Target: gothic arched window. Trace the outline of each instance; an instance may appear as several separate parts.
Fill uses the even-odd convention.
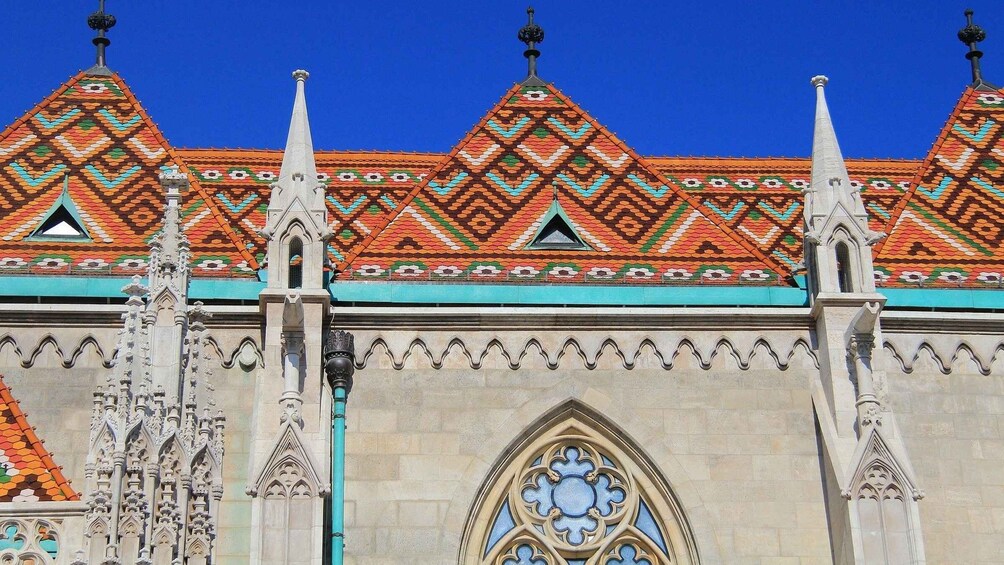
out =
[[[613,429],[576,402],[559,409],[524,440],[520,442],[498,466],[473,511],[464,536],[463,562],[482,565],[656,565],[697,563],[696,552],[679,504],[645,457]]]

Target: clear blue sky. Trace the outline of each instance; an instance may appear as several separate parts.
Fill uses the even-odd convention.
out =
[[[999,0],[722,1],[718,2],[558,0],[534,2],[538,22],[546,29],[539,72],[643,155],[805,156],[810,152],[814,100],[809,78],[819,73],[829,75],[828,99],[846,157],[923,157],[971,77],[964,47],[956,37],[966,6],[976,9],[976,21],[986,29],[984,76],[991,82],[1004,87],[1004,11]],[[315,144],[318,148],[448,151],[513,83],[524,78],[526,65],[515,33],[525,21],[526,2],[339,0],[108,0],[108,11],[118,17],[108,54],[109,66],[122,75],[175,147],[282,147],[293,95],[292,69],[304,67],[312,73],[307,93]],[[7,78],[0,82],[0,120],[8,124],[74,73],[93,64],[92,32],[84,22],[98,0],[40,0],[33,2],[5,2]]]

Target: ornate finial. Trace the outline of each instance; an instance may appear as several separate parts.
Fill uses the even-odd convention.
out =
[[[344,388],[347,394],[351,389],[353,382],[352,376],[354,372],[354,335],[342,330],[331,330],[324,345],[324,368],[329,385],[334,389],[339,387]]]
[[[543,85],[544,83],[537,77],[536,66],[536,60],[540,55],[540,51],[536,49],[536,44],[542,42],[544,38],[544,32],[542,28],[534,22],[534,9],[530,6],[527,10],[528,18],[528,23],[519,30],[517,38],[528,46],[523,55],[528,59],[528,75],[523,84]]]
[[[823,75],[818,75],[811,78],[811,84],[815,87],[821,87],[825,86],[828,82],[828,78]]]
[[[105,12],[105,0],[99,0],[99,6],[98,10],[90,15],[87,20],[88,26],[93,30],[97,31],[98,35],[91,41],[97,48],[97,53],[96,64],[88,71],[92,74],[110,74],[106,64],[106,58],[105,54],[106,48],[111,42],[105,35],[116,23],[116,18],[112,15]]]
[[[306,81],[309,77],[309,73],[305,70],[300,69],[293,71],[292,76],[295,80],[300,81]]]
[[[973,10],[967,9],[964,13],[967,19],[967,25],[958,32],[958,38],[969,47],[969,52],[965,55],[971,64],[973,82],[973,86],[978,86],[985,84],[982,79],[980,64],[980,59],[983,54],[976,45],[986,39],[986,34],[984,30],[973,22]]]

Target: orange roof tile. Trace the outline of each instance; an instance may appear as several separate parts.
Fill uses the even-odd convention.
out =
[[[875,248],[877,276],[884,285],[999,286],[1004,275],[1004,91],[968,88],[953,111],[906,193],[893,209],[885,229],[889,236]]]
[[[144,272],[151,237],[160,229],[163,202],[157,174],[170,165],[186,168],[119,76],[89,76],[80,72],[0,134],[0,271],[30,270],[50,274],[82,273],[87,274]],[[257,266],[251,253],[238,246],[238,240],[214,201],[207,197],[196,180],[183,205],[183,219],[193,254],[193,272],[198,276],[251,276]],[[69,190],[92,241],[33,240],[30,236],[62,190],[64,179],[69,180]]]
[[[0,375],[0,502],[74,501],[79,499],[79,495],[73,490],[28,422],[11,392]]]
[[[326,198],[330,222],[336,234],[329,243],[329,251],[334,262],[340,262],[406,197],[413,187],[442,156],[437,154],[330,151],[315,153],[319,179],[327,185]],[[179,151],[193,176],[211,197],[239,239],[241,247],[260,258],[265,252],[264,241],[257,233],[265,224],[265,213],[271,193],[271,184],[277,178],[282,159],[282,151],[248,150],[189,149]]]
[[[352,276],[436,276],[448,280],[463,273],[477,277],[514,276],[522,280],[606,278],[621,276],[645,280],[686,279],[709,282],[775,280],[785,268],[735,232],[678,183],[670,181],[553,87],[519,86],[514,86],[465,138],[418,184],[397,210],[342,263]],[[555,196],[591,250],[530,250],[526,248]]]

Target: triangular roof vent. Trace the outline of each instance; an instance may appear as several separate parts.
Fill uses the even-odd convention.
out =
[[[591,249],[578,234],[573,225],[556,198],[555,198],[541,222],[541,226],[526,248],[534,250],[549,250],[553,249],[570,250],[587,250]]]
[[[59,197],[46,213],[40,224],[27,239],[37,239],[71,241],[90,241],[91,237],[86,229],[75,204],[69,193],[68,174],[64,179],[64,184],[62,192]]]

